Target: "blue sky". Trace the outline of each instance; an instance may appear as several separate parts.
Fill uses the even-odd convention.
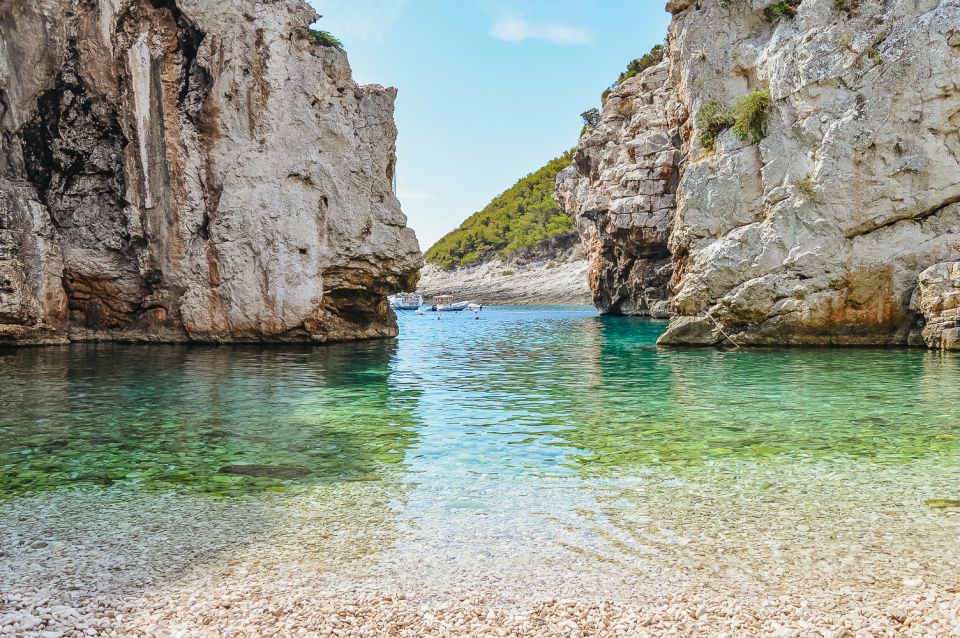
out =
[[[576,144],[582,123],[578,114],[599,104],[601,93],[632,60],[663,40],[669,20],[662,0],[309,0],[323,17],[316,27],[331,32],[343,41],[357,81],[398,87],[398,194],[424,250],[516,181]]]

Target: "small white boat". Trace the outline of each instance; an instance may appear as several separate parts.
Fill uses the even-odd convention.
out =
[[[453,301],[452,297],[439,295],[440,296],[435,297],[434,302],[430,309],[431,311],[442,312],[459,312],[465,310],[470,305],[470,301],[454,302]]]
[[[467,307],[468,310],[476,312],[482,310],[483,306],[482,304],[470,303]]]
[[[414,293],[402,293],[387,297],[392,308],[396,310],[418,310],[423,303],[423,297]]]

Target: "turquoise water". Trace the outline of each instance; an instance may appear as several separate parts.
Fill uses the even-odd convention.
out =
[[[7,496],[76,485],[117,486],[132,489],[182,489],[225,495],[287,490],[303,484],[379,479],[400,469],[406,480],[442,480],[443,475],[615,478],[654,468],[690,473],[705,465],[745,459],[773,464],[809,459],[843,460],[892,467],[922,459],[956,463],[960,449],[960,357],[917,350],[666,350],[653,347],[664,323],[600,316],[581,307],[486,308],[476,321],[472,313],[433,315],[402,314],[400,340],[313,348],[200,347],[93,345],[0,351],[4,388],[0,400],[0,491]]]
[[[407,622],[411,612],[480,604],[482,617],[525,619],[550,601],[578,601],[583,609],[611,609],[628,623],[625,636],[656,632],[656,623],[696,619],[699,634],[778,635],[787,622],[804,636],[821,627],[860,629],[857,618],[880,618],[868,630],[892,635],[903,628],[900,610],[923,605],[949,629],[955,626],[960,527],[960,356],[916,350],[667,350],[654,347],[663,323],[597,316],[588,307],[485,308],[477,321],[472,314],[403,314],[399,340],[321,347],[201,347],[85,345],[0,351],[0,609],[52,609],[72,629],[73,610],[100,609],[121,635],[204,635],[267,622],[271,630],[318,635],[333,611]],[[449,635],[492,633],[472,627]]]
[[[702,468],[749,462],[760,468],[820,461],[889,470],[919,462],[956,466],[960,449],[960,356],[915,350],[666,350],[653,347],[664,323],[620,318],[601,318],[583,307],[485,308],[476,321],[473,314],[401,314],[401,338],[391,341],[319,347],[199,347],[94,345],[0,351],[0,494],[6,498],[76,485],[137,490],[182,490],[219,496],[293,490],[315,484],[387,480],[425,484],[481,477],[582,481],[613,480],[656,472],[695,477]]]

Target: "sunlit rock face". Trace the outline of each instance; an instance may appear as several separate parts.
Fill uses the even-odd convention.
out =
[[[317,15],[302,1],[251,3],[238,0],[43,0],[0,5],[0,342],[53,343],[77,340],[172,341],[331,341],[395,335],[397,323],[385,299],[388,292],[414,288],[422,256],[392,189],[396,131],[392,118],[395,90],[355,84],[343,51],[317,45],[307,27]]]
[[[932,266],[921,273],[919,277],[919,285],[915,294],[911,307],[922,315],[923,319],[919,335],[923,343],[932,348],[960,350],[960,262],[946,262]],[[917,334],[912,336],[916,340]]]
[[[682,0],[667,5],[674,14],[669,36],[669,78],[664,80],[689,115],[688,128],[680,128],[685,159],[680,162],[675,208],[668,216],[673,318],[661,344],[907,344],[923,325],[922,313],[910,307],[922,272],[938,263],[960,260],[960,4],[953,0],[892,0],[888,2],[805,0],[781,17],[766,0],[718,2]],[[759,144],[740,139],[730,129],[720,134],[712,151],[698,139],[703,129],[696,116],[711,101],[728,110],[752,90],[769,87],[771,99],[765,134]],[[620,158],[605,170],[629,169],[625,150],[651,132],[644,128],[605,143],[605,154]],[[615,265],[600,273],[598,298],[623,296]],[[646,241],[608,241],[600,234],[598,251],[615,249],[632,256],[642,255]],[[581,186],[576,197],[580,209],[599,191]],[[581,155],[592,143],[592,133],[581,142]],[[640,297],[636,285],[626,295]]]
[[[606,314],[669,316],[668,289],[672,271],[671,257],[667,245],[674,213],[681,166],[685,163],[688,113],[676,97],[670,73],[670,64],[667,60],[624,82],[610,93],[604,105],[599,122],[586,130],[580,141],[571,166],[558,175],[558,200],[566,212],[574,216],[590,261],[589,281],[596,306]]]

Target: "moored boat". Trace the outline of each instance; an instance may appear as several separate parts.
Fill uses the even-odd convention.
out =
[[[434,304],[430,308],[431,311],[442,312],[459,312],[464,310],[472,303],[468,301],[454,302],[452,297],[442,295],[438,295],[434,300]]]
[[[418,310],[423,303],[423,297],[414,293],[402,293],[389,296],[388,299],[392,308],[396,310]]]

